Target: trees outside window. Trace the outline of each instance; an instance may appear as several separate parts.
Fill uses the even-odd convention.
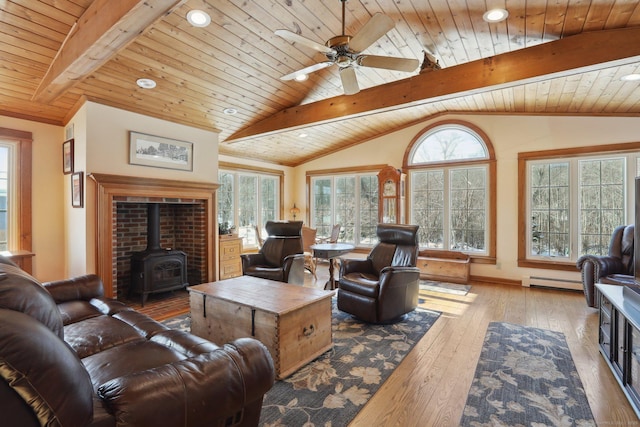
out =
[[[244,247],[257,247],[256,227],[264,232],[264,224],[270,220],[278,220],[280,216],[280,193],[281,177],[269,174],[247,171],[219,170],[219,177],[220,188],[218,190],[218,220],[219,224],[227,223],[229,227],[235,227],[235,232],[242,238]]]
[[[495,211],[492,196],[495,192],[495,162],[493,162],[493,151],[487,138],[480,130],[470,125],[456,122],[448,122],[429,127],[421,132],[412,143],[405,163],[409,173],[409,222],[420,226],[419,231],[420,246],[424,248],[461,251],[482,256],[495,256],[493,246],[495,231],[491,227],[491,219]]]
[[[582,254],[606,255],[612,232],[617,226],[628,224],[628,218],[633,218],[635,196],[632,195],[634,178],[637,174],[638,152],[619,155],[581,156],[535,160],[527,160],[527,167],[527,247],[526,258],[535,260],[564,261],[574,263]]]
[[[369,246],[377,241],[376,228],[378,221],[378,183],[376,173],[364,173],[360,174],[344,174],[328,176],[315,176],[311,178],[310,210],[311,214],[311,227],[316,228],[318,236],[330,236],[333,224],[340,224],[342,232],[340,240],[360,246]]]

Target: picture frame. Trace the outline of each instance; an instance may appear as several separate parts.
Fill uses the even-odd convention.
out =
[[[71,193],[72,207],[77,208],[83,208],[84,182],[84,176],[83,172],[76,172],[71,174]]]
[[[193,143],[179,140],[130,131],[130,144],[129,163],[133,165],[138,165],[180,170],[189,171],[193,171]]]
[[[65,175],[73,173],[74,169],[74,139],[69,139],[64,142],[62,146],[63,162],[63,172]]]

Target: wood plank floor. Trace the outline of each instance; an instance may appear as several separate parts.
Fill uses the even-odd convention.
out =
[[[425,291],[421,291],[422,308],[443,312],[440,318],[349,425],[353,427],[392,426],[457,426],[462,414],[467,395],[475,370],[488,324],[493,321],[508,322],[563,332],[565,336],[584,387],[596,422],[600,426],[640,426],[640,422],[614,378],[598,349],[598,311],[587,306],[581,292],[499,285],[473,284],[469,294],[461,296]],[[161,320],[189,310],[186,292],[174,292],[164,297],[152,295],[143,308],[135,301],[131,305]],[[307,272],[305,286],[322,287],[328,278],[327,263],[318,265],[316,280]]]

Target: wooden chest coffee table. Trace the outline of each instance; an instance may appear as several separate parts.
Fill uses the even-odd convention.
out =
[[[253,337],[261,341],[269,350],[274,361],[277,379],[285,378],[332,347],[331,316],[331,299],[333,292],[309,288],[248,276],[242,276],[234,278],[189,287],[191,316],[191,332],[221,345],[242,337]]]

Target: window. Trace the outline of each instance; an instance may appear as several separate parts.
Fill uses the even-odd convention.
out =
[[[341,241],[353,243],[358,246],[371,246],[377,241],[376,232],[376,227],[378,223],[378,186],[377,173],[343,174],[311,177],[310,196],[311,227],[316,228],[318,236],[329,236],[334,224],[341,224]]]
[[[569,156],[572,150],[559,150],[553,153],[543,153],[544,158],[536,158],[535,153],[522,153],[522,166],[526,171],[526,198],[523,202],[526,217],[520,220],[525,224],[525,249],[520,251],[526,260],[541,263],[566,263],[574,267],[577,259],[584,254],[606,255],[612,232],[617,226],[627,224],[630,218],[634,218],[634,179],[638,174],[640,151],[591,153]]]
[[[0,127],[0,251],[24,251],[28,252],[32,251],[31,198],[31,156],[32,136],[30,132],[19,131]],[[31,261],[28,256],[23,265],[27,271],[31,271]]]
[[[10,189],[9,175],[10,171],[9,167],[13,145],[5,143],[0,143],[0,251],[6,251],[10,248],[8,243],[11,231],[9,224],[10,218],[9,204],[8,202],[13,192]]]
[[[495,231],[490,227],[495,210],[495,175],[492,149],[488,140],[481,131],[468,124],[454,122],[438,123],[422,131],[414,140],[409,150],[405,166],[409,171],[409,222],[420,226],[419,231],[419,239],[421,248],[461,251],[479,256],[495,257]]]
[[[220,169],[219,173],[218,206],[218,224],[226,224],[230,227],[234,227],[239,236],[243,238],[243,246],[248,247],[257,247],[257,242],[255,226],[264,233],[264,224],[270,220],[278,220],[280,216],[280,193],[282,175],[280,172],[266,173],[261,171]]]

